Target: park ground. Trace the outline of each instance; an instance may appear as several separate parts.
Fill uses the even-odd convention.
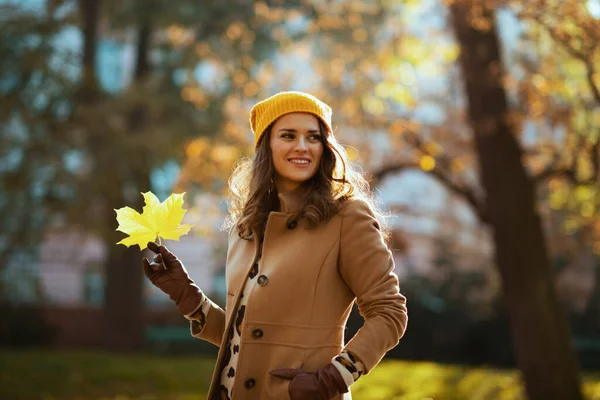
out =
[[[94,351],[8,350],[0,350],[0,399],[16,400],[197,400],[205,397],[214,363],[214,358],[190,357],[172,357],[142,354],[138,355],[126,355]],[[395,399],[410,400],[438,399],[453,400],[525,399],[517,371],[483,367],[472,367],[431,363],[384,360],[378,367],[355,383],[352,388],[353,398],[357,400]],[[600,372],[585,372],[582,379],[586,400],[600,400]]]

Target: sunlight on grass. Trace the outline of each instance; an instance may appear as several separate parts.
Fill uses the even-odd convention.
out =
[[[126,355],[102,352],[82,351],[15,351],[1,350],[0,355],[0,399],[18,400],[196,400],[205,398],[215,360],[211,358],[193,357],[165,357],[149,355]],[[410,362],[392,360],[382,362],[368,375],[364,376],[352,386],[353,400],[487,400],[491,399],[508,400],[526,400],[517,371],[488,368],[473,368],[424,362]],[[600,400],[600,372],[584,374],[584,391],[587,400]]]
[[[353,399],[358,400],[424,400],[428,399],[437,400],[487,400],[491,399],[506,400],[526,400],[519,374],[513,370],[505,370],[490,368],[473,368],[424,362],[384,361],[368,375],[362,377],[352,387]],[[584,374],[584,391],[587,400],[600,400],[600,373]]]

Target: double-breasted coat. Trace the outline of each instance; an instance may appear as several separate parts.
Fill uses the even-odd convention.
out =
[[[241,329],[241,343],[233,392],[233,400],[289,400],[288,387],[290,381],[268,375],[270,370],[285,368],[298,368],[308,372],[313,372],[326,365],[345,348],[361,360],[367,374],[378,364],[388,350],[397,345],[405,330],[407,322],[406,298],[400,293],[392,255],[383,241],[378,222],[367,203],[358,199],[348,199],[338,214],[316,228],[309,229],[306,220],[292,220],[303,204],[302,188],[279,195],[280,210],[270,213],[265,227],[261,266],[262,284],[255,286],[249,296]],[[257,258],[259,245],[256,233],[251,240],[240,238],[236,230],[230,231],[226,267],[227,300],[225,311],[213,303],[207,314],[204,328],[196,336],[220,347],[219,353],[208,396],[209,400],[218,398],[220,373],[219,368],[224,356],[230,324],[235,323],[232,317],[248,274]],[[344,348],[344,329],[355,300],[365,323]],[[348,393],[336,398],[347,400],[352,396]]]

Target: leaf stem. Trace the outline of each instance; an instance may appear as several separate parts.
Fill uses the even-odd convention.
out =
[[[157,236],[158,240],[159,247],[160,246],[162,245],[160,236]],[[162,265],[165,270],[167,269],[165,264],[164,263],[164,258],[162,261]]]

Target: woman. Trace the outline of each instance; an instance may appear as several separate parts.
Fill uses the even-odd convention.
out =
[[[351,169],[344,150],[331,133],[331,108],[315,97],[301,92],[282,92],[255,105],[251,112],[250,122],[255,139],[256,158],[239,165],[230,180],[232,199],[230,203],[229,238],[226,268],[227,298],[225,311],[208,299],[189,277],[181,262],[163,246],[149,243],[148,247],[156,253],[152,263],[143,259],[145,275],[158,287],[171,297],[182,314],[191,321],[191,334],[221,347],[207,399],[307,400],[350,399],[349,387],[360,375],[368,373],[377,365],[388,350],[397,345],[405,330],[407,321],[406,298],[400,294],[392,256],[386,245],[367,192],[368,186],[362,177]],[[354,300],[365,320],[364,325],[344,347],[344,329]]]

